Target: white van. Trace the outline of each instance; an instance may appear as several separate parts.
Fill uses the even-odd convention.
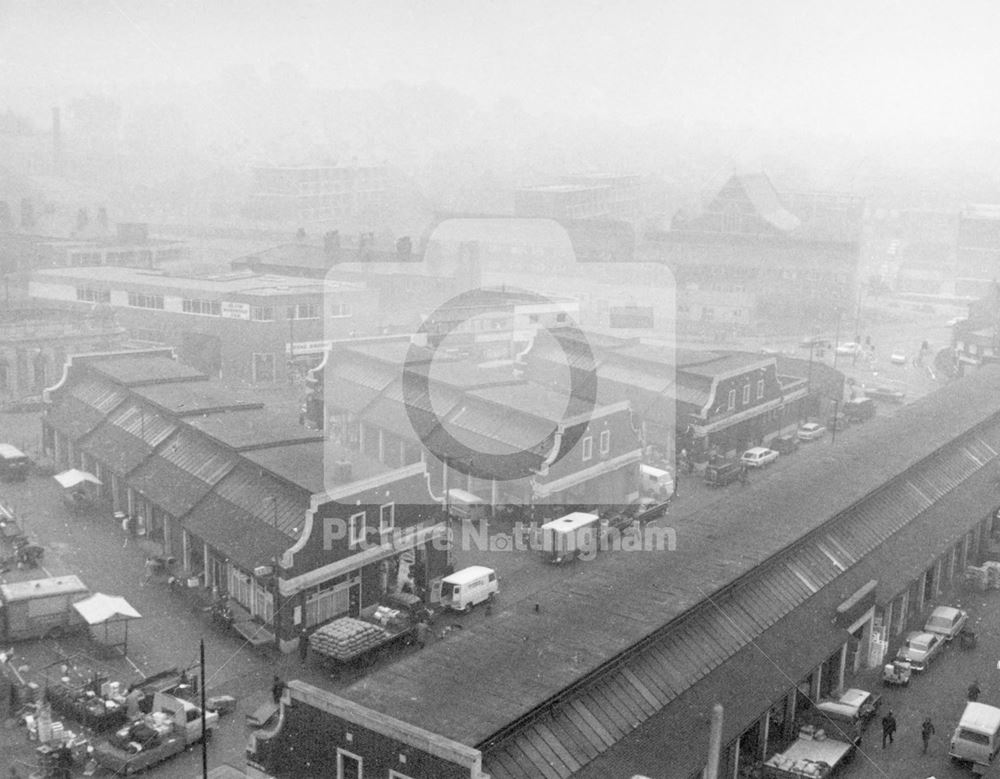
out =
[[[600,515],[582,512],[575,512],[541,525],[542,552],[546,560],[556,564],[570,561],[576,558],[593,559],[599,549],[602,527]]]
[[[441,604],[456,611],[467,612],[474,606],[485,601],[492,601],[498,591],[498,583],[495,571],[489,568],[481,566],[470,566],[445,577],[442,581],[441,592]]]
[[[669,498],[673,494],[674,488],[674,484],[673,479],[669,471],[644,464],[640,464],[640,475],[642,488],[645,493],[663,499]]]
[[[955,760],[966,761],[979,765],[990,765],[1000,750],[1000,709],[988,705],[975,702],[968,702],[958,725],[955,730],[950,743],[949,756]]]

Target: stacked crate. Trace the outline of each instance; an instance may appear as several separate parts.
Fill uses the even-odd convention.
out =
[[[310,648],[317,653],[343,661],[351,659],[378,645],[389,636],[388,632],[373,624],[349,617],[335,620],[312,633],[309,639]]]

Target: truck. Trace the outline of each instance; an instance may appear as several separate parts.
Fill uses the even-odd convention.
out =
[[[557,564],[570,561],[578,557],[588,559],[596,555],[600,542],[601,528],[599,515],[583,512],[574,512],[544,524],[540,528],[543,555],[547,561]]]
[[[201,740],[203,735],[203,721],[202,710],[193,703],[165,692],[157,692],[154,697],[153,707],[151,712],[127,724],[110,736],[95,743],[93,749],[93,759],[101,766],[111,771],[117,776],[126,776],[144,771],[175,756]],[[219,716],[216,712],[208,711],[204,718],[204,736],[209,739],[217,727]]]
[[[73,607],[74,603],[91,595],[88,587],[76,576],[70,575],[8,583],[0,585],[0,641],[14,641],[59,636],[83,630],[87,627],[84,619]]]
[[[371,618],[341,617],[315,630],[309,637],[309,649],[336,668],[351,665],[364,665],[373,659],[376,654],[389,648],[410,645],[417,635],[417,624],[407,615],[400,611],[379,607],[383,610],[376,609]]]
[[[772,756],[763,764],[763,779],[826,779],[836,770],[851,759],[857,750],[857,743],[844,741],[825,737],[822,730],[815,730],[804,728],[795,742],[783,752]]]

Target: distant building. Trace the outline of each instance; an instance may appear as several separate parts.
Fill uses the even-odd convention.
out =
[[[956,294],[980,297],[988,294],[990,284],[1000,276],[1000,205],[970,205],[962,211],[959,217],[956,256]]]
[[[387,166],[300,165],[296,166],[261,166],[253,168],[254,179],[246,214],[255,219],[303,224],[322,222],[359,222],[368,224],[398,210],[406,197],[406,183],[397,171]]]
[[[666,263],[676,279],[678,331],[714,333],[724,336],[764,320],[791,320],[803,324],[834,321],[838,312],[853,312],[858,279],[863,200],[852,196],[821,193],[779,196],[766,174],[734,175],[698,215],[677,214],[670,231],[650,234],[638,253],[641,260]]]
[[[308,368],[320,361],[328,339],[374,334],[379,296],[359,283],[325,281],[298,277],[236,273],[207,276],[172,276],[162,272],[105,267],[38,270],[29,278],[29,297],[75,310],[88,310],[96,304],[109,306],[132,339],[174,346],[185,361],[208,374],[232,383],[263,385],[292,381],[292,361],[303,361]]]
[[[608,219],[635,222],[641,217],[640,194],[640,177],[631,175],[563,176],[559,182],[516,189],[514,193],[514,214],[518,217],[545,217],[564,220],[591,219]]]
[[[187,247],[183,241],[150,238],[146,224],[118,224],[116,237],[61,238],[17,233],[0,233],[0,273],[12,273],[52,267],[113,266],[155,268],[165,263],[182,259],[187,256]]]

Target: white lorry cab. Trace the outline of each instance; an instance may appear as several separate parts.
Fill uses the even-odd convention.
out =
[[[1000,708],[976,702],[968,702],[951,739],[949,752],[949,756],[956,760],[965,761],[983,766],[991,764],[1000,749]]]
[[[645,464],[640,464],[640,471],[641,485],[645,493],[660,499],[665,499],[671,497],[674,491],[674,484],[673,479],[669,471]]]
[[[498,590],[498,583],[496,574],[494,570],[483,566],[470,566],[447,576],[442,580],[441,595],[441,603],[446,607],[457,611],[466,612],[479,603],[493,600]]]

